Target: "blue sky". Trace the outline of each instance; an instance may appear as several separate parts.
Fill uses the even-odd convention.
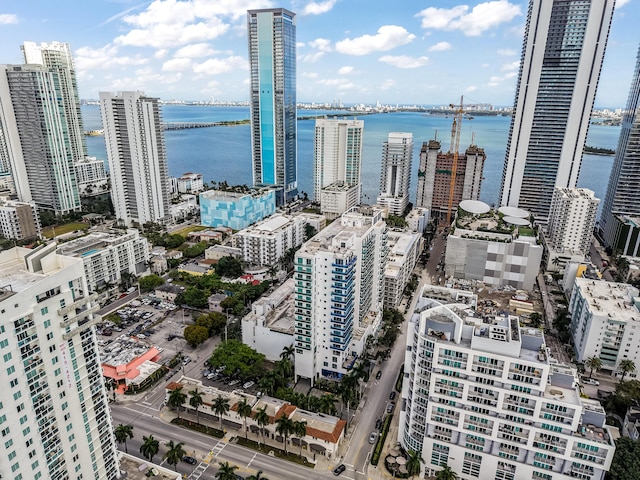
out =
[[[81,98],[97,98],[99,91],[140,90],[163,99],[230,100],[248,100],[246,10],[253,8],[283,7],[297,13],[298,102],[328,102],[339,98],[345,103],[419,104],[424,105],[456,103],[465,94],[465,103],[491,103],[498,106],[512,106],[528,2],[506,0],[474,1],[438,0],[423,1],[407,0],[286,0],[279,2],[263,0],[156,0],[149,2],[130,0],[0,0],[0,63],[22,63],[20,44],[24,41],[46,42],[56,40],[70,43],[74,54]],[[623,107],[626,102],[640,37],[640,0],[618,0],[610,35],[596,102],[598,107]]]

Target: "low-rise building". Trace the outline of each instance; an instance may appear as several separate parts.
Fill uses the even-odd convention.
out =
[[[179,177],[175,178],[171,178],[172,188],[173,188],[175,184],[175,193],[187,193],[196,194],[204,190],[203,174],[195,173],[188,172]]]
[[[123,335],[108,345],[102,348],[100,355],[103,375],[110,381],[115,391],[122,394],[126,391],[134,391],[139,390],[155,380],[155,376],[162,366],[159,362],[160,358],[160,352],[157,348],[140,341]]]
[[[222,312],[223,310],[221,303],[223,300],[227,298],[227,295],[219,293],[215,293],[208,297],[208,307],[210,311],[215,312]]]
[[[0,235],[5,238],[15,240],[35,239],[40,237],[42,230],[39,215],[35,203],[22,202],[10,199],[7,197],[0,197]]]
[[[174,303],[177,297],[185,288],[170,283],[166,283],[155,288],[153,296],[160,299],[169,302]]]
[[[237,230],[241,230],[275,213],[276,209],[276,192],[271,189],[264,188],[247,191],[237,191],[210,190],[200,194],[200,209],[202,225],[212,227],[225,226]]]
[[[206,230],[190,232],[187,236],[189,241],[198,242],[206,241],[207,242],[211,242],[215,241],[220,242],[224,239],[224,234],[221,232],[216,230],[210,229],[206,229]]]
[[[640,440],[640,407],[636,405],[631,405],[627,410],[624,418],[623,427],[622,431],[624,435],[630,438],[635,441]]]
[[[83,196],[90,196],[102,194],[109,190],[109,177],[106,170],[104,161],[91,156],[87,156],[82,159],[74,163],[75,170],[79,193]]]
[[[181,194],[177,203],[171,203],[169,206],[170,215],[172,223],[177,223],[193,217],[199,214],[199,208],[196,195],[186,194]]]
[[[414,207],[408,214],[405,218],[406,222],[410,231],[422,234],[426,228],[428,223],[430,219],[430,213],[429,209],[421,207]]]
[[[227,245],[214,245],[205,249],[205,259],[217,261],[224,257],[230,256],[238,259],[242,259],[242,250],[238,248]]]
[[[410,278],[422,250],[423,241],[421,235],[416,233],[408,233],[390,230],[387,235],[389,251],[385,268],[384,289],[384,308],[396,308],[401,302],[404,290]]]
[[[320,189],[320,209],[322,214],[328,219],[333,219],[337,218],[343,213],[358,205],[361,202],[359,197],[361,189],[361,184],[350,184],[343,182],[335,182]]]
[[[314,228],[316,232],[318,232],[325,228],[327,224],[327,219],[324,215],[304,212],[298,212],[293,215],[295,215],[303,218],[306,224]]]

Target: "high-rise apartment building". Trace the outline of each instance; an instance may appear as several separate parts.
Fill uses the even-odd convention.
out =
[[[639,49],[634,74],[625,110],[623,114],[622,125],[615,157],[604,202],[600,220],[600,229],[606,245],[614,249],[634,256],[638,250],[637,243],[638,232],[637,223],[625,221],[625,217],[640,217],[640,68],[640,47]],[[623,233],[624,225],[630,223],[636,223],[634,241]],[[622,246],[630,243],[637,245],[630,251]]]
[[[418,173],[418,187],[416,201],[416,207],[423,207],[429,209],[432,217],[446,218],[449,207],[454,161],[454,154],[451,152],[441,153],[441,143],[435,140],[423,143],[420,154],[420,163]],[[484,164],[486,157],[483,149],[471,144],[464,153],[459,155],[456,162],[456,173],[453,188],[452,210],[455,211],[460,202],[466,200],[479,200]]]
[[[253,164],[253,181],[255,186],[272,186],[278,189],[277,201],[279,205],[287,202],[297,195],[297,133],[296,100],[296,21],[295,14],[282,8],[249,10],[247,15],[249,48],[252,156]]]
[[[567,250],[578,252],[584,256],[588,253],[591,245],[598,207],[600,200],[596,198],[593,191],[583,188],[556,188],[553,195],[550,210],[548,228],[548,246],[554,250],[559,251]]]
[[[0,235],[5,238],[18,240],[39,238],[41,234],[41,225],[38,211],[34,203],[21,202],[12,200],[7,197],[0,197]]]
[[[383,143],[381,173],[380,195],[377,200],[378,205],[389,207],[389,213],[398,216],[403,214],[409,202],[409,195],[411,166],[413,151],[413,137],[412,133],[399,132],[391,132],[388,136],[388,140]]]
[[[330,205],[324,205],[325,209],[330,207],[330,213],[335,217],[359,204],[361,195],[361,181],[360,176],[362,156],[364,121],[353,119],[333,118],[316,119],[314,139],[314,197],[316,202],[320,202],[322,212],[324,213],[323,204],[323,199],[328,200],[328,194],[322,195],[324,188],[334,186],[330,191],[342,190],[349,191],[356,185],[355,194],[348,197],[350,201],[343,204],[340,210],[333,209]]]
[[[606,412],[598,401],[582,397],[576,370],[558,363],[552,358],[541,329],[521,327],[518,317],[496,316],[477,304],[477,296],[469,292],[426,285],[415,308],[421,312],[418,319],[409,325],[398,438],[405,450],[418,452],[424,460],[425,476],[433,475],[447,465],[461,478],[536,480],[603,479],[611,464],[615,450],[613,433],[606,424]]]
[[[537,219],[545,221],[548,216],[554,187],[576,187],[593,104],[613,12],[614,0],[589,1],[579,0],[530,0],[517,88],[503,173],[500,201],[501,205],[520,207],[532,212]]]
[[[116,217],[129,226],[135,223],[142,225],[148,222],[166,223],[170,220],[168,171],[161,115],[158,99],[145,96],[143,92],[137,91],[115,93],[107,92],[100,92],[100,101],[103,125],[111,179],[111,193]]]
[[[68,44],[56,42],[38,45],[27,41],[22,47],[26,65],[0,65],[0,129],[4,131],[0,141],[5,144],[0,147],[0,157],[7,157],[3,162],[9,164],[18,198],[22,201],[34,201],[39,208],[61,214],[80,209],[80,200],[74,167],[74,163],[84,158],[86,151],[84,140],[75,72]]]
[[[296,254],[294,266],[295,292],[295,376],[311,379],[312,384],[320,378],[339,379],[351,369],[363,351],[367,338],[376,332],[381,322],[386,259],[387,253],[386,227],[382,210],[362,207],[346,213],[302,245]]]
[[[97,319],[92,314],[99,308],[88,293],[82,260],[57,254],[55,243],[35,249],[16,248],[0,252],[0,353],[3,357],[3,388],[0,394],[0,430],[4,451],[0,465],[0,475],[4,478],[36,478],[58,480],[83,478],[88,479],[113,480],[120,476],[116,447],[93,325]]]

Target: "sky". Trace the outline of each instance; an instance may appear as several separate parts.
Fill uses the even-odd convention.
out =
[[[283,7],[297,14],[297,102],[327,103],[339,99],[344,103],[439,105],[457,103],[463,94],[467,103],[488,103],[498,106],[512,106],[516,83],[528,2],[504,0],[475,1],[439,0],[282,0],[157,0],[142,2],[135,0],[0,0],[0,64],[18,64],[23,62],[20,47],[23,41],[45,42],[58,41],[70,43],[76,67],[81,98],[96,99],[100,91],[140,90],[165,100],[247,101],[249,96],[246,14],[247,9]],[[596,108],[625,107],[640,40],[640,0],[618,0],[612,24],[596,100]]]

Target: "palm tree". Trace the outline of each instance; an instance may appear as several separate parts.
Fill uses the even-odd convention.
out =
[[[266,406],[258,409],[254,417],[254,419],[260,428],[262,434],[263,440],[263,445],[266,445],[265,436],[265,426],[269,424],[270,420],[269,416],[266,410]]]
[[[215,478],[219,480],[236,480],[236,476],[235,472],[238,468],[237,466],[229,464],[229,462],[219,462],[219,471],[215,474]]]
[[[419,452],[412,450],[408,450],[408,456],[406,466],[408,474],[412,477],[420,474],[421,468],[421,464],[423,461],[421,454]]]
[[[166,445],[168,449],[163,458],[166,459],[169,464],[174,466],[174,468],[177,472],[177,465],[182,459],[186,454],[186,452],[183,447],[184,443],[179,443],[175,444],[171,439]]]
[[[458,475],[447,465],[445,465],[443,469],[443,470],[438,471],[435,476],[436,480],[458,480]]]
[[[178,419],[180,419],[180,409],[186,400],[187,395],[181,391],[183,387],[179,387],[171,391],[169,398],[167,402],[171,409],[177,409]]]
[[[250,417],[252,413],[252,408],[251,406],[244,397],[241,402],[238,402],[237,413],[243,420],[244,427],[245,433],[245,440],[247,437],[247,417]]]
[[[222,417],[228,412],[230,408],[228,399],[218,395],[213,404],[211,408],[214,413],[219,417],[220,428],[221,432],[223,428],[222,425]]]
[[[276,420],[276,432],[283,436],[283,440],[285,455],[287,452],[287,441],[288,437],[293,431],[293,426],[294,422],[290,418],[285,416],[282,416]]]
[[[276,362],[277,365],[277,369],[283,378],[288,379],[293,373],[293,365],[291,361],[288,357],[283,357],[282,359]]]
[[[262,473],[262,471],[260,470],[254,475],[252,475],[246,478],[246,480],[269,480],[268,478],[263,476]]]
[[[303,420],[301,421],[294,421],[292,431],[291,433],[298,437],[300,450],[299,455],[302,456],[302,439],[306,436],[306,432],[307,422]]]
[[[128,453],[127,446],[127,439],[133,438],[133,426],[129,425],[119,424],[114,430],[115,440],[116,438],[117,443],[124,443],[125,447],[125,452]]]
[[[285,346],[282,351],[280,355],[282,359],[286,358],[290,359],[294,357],[295,355],[295,347],[292,345],[288,346]]]
[[[197,417],[197,422],[199,426],[199,408],[203,403],[203,397],[201,393],[196,389],[189,392],[190,397],[189,402],[190,406],[195,409]]]
[[[321,396],[320,399],[320,409],[321,413],[324,413],[330,415],[336,415],[337,411],[335,404],[338,400],[333,393],[329,393]]]
[[[588,358],[585,362],[585,366],[590,369],[590,372],[589,379],[591,379],[594,372],[594,371],[598,371],[602,369],[603,364],[601,359],[597,356],[593,356]]]
[[[143,456],[143,457],[147,459],[152,463],[153,456],[157,454],[159,450],[159,440],[154,439],[152,435],[147,436],[149,437],[143,436],[143,443],[140,448],[140,452]]]
[[[618,369],[622,372],[621,380],[620,378],[620,383],[622,383],[626,374],[634,372],[636,369],[635,363],[631,360],[627,359],[625,359],[620,362]]]

